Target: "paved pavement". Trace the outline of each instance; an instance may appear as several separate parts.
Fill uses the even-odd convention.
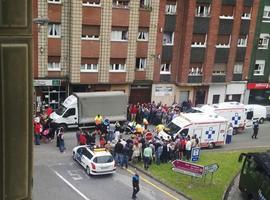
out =
[[[131,199],[132,188],[131,183],[132,172],[130,171],[119,168],[115,174],[106,176],[96,177],[88,177],[83,168],[73,161],[71,157],[72,153],[72,148],[76,146],[76,142],[75,131],[65,133],[65,139],[67,150],[63,155],[56,147],[55,142],[40,145],[34,147],[34,180],[33,199],[44,200],[51,199],[66,200],[85,199],[83,200],[127,199]],[[245,149],[259,147],[270,147],[270,122],[261,125],[260,128],[257,140],[251,138],[252,130],[248,130],[244,133],[233,136],[232,143],[223,147],[214,149],[216,151],[229,151],[235,149]],[[184,197],[165,187],[152,179],[141,174],[141,190],[138,195],[138,199],[148,200],[154,200],[185,199]],[[243,199],[237,187],[237,180],[230,193],[229,199],[235,199],[239,200]]]
[[[75,132],[69,132],[65,134],[65,140],[67,149],[65,153],[60,153],[56,147],[54,142],[40,145],[34,147],[34,177],[33,200],[46,200],[50,199],[65,200],[107,200],[105,199],[116,200],[122,199],[124,200],[131,199],[132,190],[131,181],[132,174],[134,170],[130,168],[127,170],[118,168],[116,173],[114,175],[98,176],[96,177],[87,175],[83,168],[72,160],[72,148],[76,145]],[[184,197],[167,188],[150,178],[140,173],[140,182],[141,190],[137,196],[139,200],[171,200],[185,199]]]

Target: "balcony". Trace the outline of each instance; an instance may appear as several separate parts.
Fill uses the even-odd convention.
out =
[[[215,83],[225,83],[226,81],[226,75],[225,74],[223,75],[219,75],[213,74],[212,77],[212,82]]]
[[[231,80],[236,81],[242,81],[242,74],[233,74],[233,79]]]
[[[188,78],[188,83],[202,83],[202,75],[189,75]]]

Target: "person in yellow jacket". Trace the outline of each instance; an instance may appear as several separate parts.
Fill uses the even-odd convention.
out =
[[[162,124],[160,124],[156,126],[156,129],[157,133],[158,133],[163,130],[164,130],[165,126]]]
[[[101,115],[99,113],[95,118],[96,131],[97,130],[101,130],[102,121],[103,119]]]

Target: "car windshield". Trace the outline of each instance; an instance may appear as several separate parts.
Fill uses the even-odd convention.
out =
[[[172,135],[178,132],[181,128],[182,127],[180,127],[175,124],[171,122],[165,127],[164,131],[168,134]]]
[[[111,156],[99,156],[101,157],[96,157],[94,160],[94,162],[99,164],[104,163],[109,163],[113,161],[113,157]]]
[[[67,109],[65,106],[61,105],[60,106],[56,111],[57,116],[58,115],[62,115]]]

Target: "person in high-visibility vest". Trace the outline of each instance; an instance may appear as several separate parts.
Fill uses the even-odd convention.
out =
[[[163,130],[164,130],[165,126],[162,124],[160,124],[156,126],[156,129],[157,133],[158,133]]]
[[[96,131],[97,130],[101,130],[101,126],[103,118],[102,117],[99,113],[95,118]]]

